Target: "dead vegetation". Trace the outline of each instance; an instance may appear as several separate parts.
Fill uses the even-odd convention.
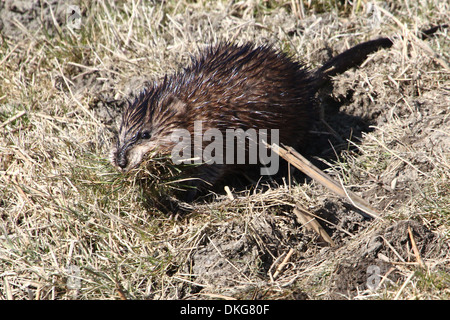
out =
[[[420,29],[450,21],[450,6],[444,1],[388,1],[376,5],[368,1],[245,1],[231,2],[145,1],[70,1],[81,8],[81,28],[68,29],[66,7],[59,1],[0,1],[1,34],[0,51],[0,299],[421,299],[448,299],[450,294],[449,246],[450,160],[449,30],[442,30],[436,37],[423,41],[415,36]],[[272,182],[258,182],[259,188],[226,191],[194,204],[187,214],[175,216],[162,211],[157,199],[166,189],[151,188],[143,180],[117,173],[108,160],[117,118],[126,102],[152,81],[183,66],[201,47],[218,40],[270,42],[313,67],[352,45],[382,35],[396,36],[393,48],[373,53],[361,68],[336,77],[333,90],[320,96],[327,125],[318,122],[312,133],[311,145],[306,146],[307,156],[341,184],[381,212],[382,219],[365,219],[349,201],[334,195],[319,184],[296,175]],[[295,208],[306,211],[330,238],[331,243],[299,221]]]

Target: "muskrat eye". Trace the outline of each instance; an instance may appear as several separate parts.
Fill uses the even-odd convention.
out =
[[[142,132],[141,131],[140,138],[143,139],[150,139],[151,135],[150,132],[146,131]]]

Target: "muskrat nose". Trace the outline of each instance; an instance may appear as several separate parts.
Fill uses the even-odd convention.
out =
[[[120,158],[117,163],[119,167],[123,168],[122,169],[126,168],[127,164],[127,162],[126,158]]]
[[[126,168],[128,163],[126,155],[126,153],[122,151],[121,151],[117,153],[117,155],[116,162],[119,167],[123,169],[125,169]]]

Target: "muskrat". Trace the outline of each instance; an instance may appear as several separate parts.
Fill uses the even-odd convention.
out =
[[[184,69],[163,79],[142,92],[133,103],[129,103],[123,114],[116,145],[112,152],[112,162],[120,170],[126,172],[140,164],[146,156],[155,152],[169,156],[177,145],[177,141],[173,139],[173,133],[183,129],[196,139],[195,135],[203,135],[209,128],[225,135],[229,129],[258,132],[265,129],[276,130],[278,142],[296,148],[304,144],[311,122],[316,103],[315,95],[333,76],[360,65],[369,54],[381,48],[390,48],[393,44],[392,40],[386,37],[361,43],[332,58],[321,67],[312,71],[303,64],[269,45],[256,46],[250,43],[239,45],[223,42],[207,48]],[[190,191],[185,200],[191,201],[194,197],[197,189],[207,188],[237,168],[245,168],[245,164],[228,163],[224,162],[209,163],[203,160],[192,172],[194,190]],[[183,146],[189,150],[188,159],[195,156],[191,147],[195,145],[190,141]],[[421,33],[424,38],[438,30],[438,26]],[[202,129],[194,134],[196,123],[201,123]],[[224,148],[215,152],[223,151],[226,158],[230,149]],[[274,135],[270,133],[265,136],[268,143]],[[209,144],[200,139],[202,149]],[[234,154],[229,159],[237,160]],[[249,141],[244,148],[248,151]],[[256,140],[259,145],[262,140]]]

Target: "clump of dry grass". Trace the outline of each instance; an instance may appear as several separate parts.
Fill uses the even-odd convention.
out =
[[[425,44],[408,36],[422,27],[450,20],[448,3],[435,0],[428,4],[387,2],[379,9],[364,1],[346,2],[341,6],[331,1],[291,1],[280,3],[271,1],[205,2],[170,1],[160,5],[149,2],[110,2],[102,1],[78,1],[83,13],[81,29],[72,31],[66,28],[63,7],[54,7],[54,16],[44,17],[48,30],[28,30],[26,25],[16,25],[25,34],[20,37],[3,36],[0,41],[0,299],[169,299],[210,297],[257,298],[337,298],[338,269],[346,259],[360,260],[359,252],[378,233],[385,237],[387,227],[401,220],[418,220],[440,237],[441,255],[421,252],[426,267],[417,266],[414,255],[402,256],[403,261],[389,249],[384,253],[401,274],[386,287],[375,292],[338,293],[346,298],[449,298],[448,215],[450,167],[448,149],[449,122],[448,73],[440,63],[448,60],[449,39],[447,30]],[[159,187],[165,168],[156,162],[150,171],[141,170],[138,175],[125,176],[115,171],[107,159],[116,127],[116,118],[124,101],[139,91],[146,83],[187,63],[191,55],[209,43],[221,40],[269,42],[315,66],[326,60],[325,46],[337,52],[355,43],[380,35],[404,35],[391,50],[375,53],[361,70],[349,72],[336,79],[335,95],[341,97],[341,89],[351,87],[355,91],[351,102],[344,107],[348,114],[366,116],[373,121],[374,131],[363,135],[360,142],[341,155],[328,172],[382,211],[388,222],[366,221],[315,183],[274,186],[233,194],[233,200],[220,195],[208,202],[195,204],[190,212],[175,218],[160,211],[148,189],[163,195],[171,190]],[[337,244],[337,250],[321,245],[316,235],[295,222],[291,210],[299,204],[329,221],[323,225]],[[207,255],[217,258],[223,265],[206,264]],[[418,246],[426,242],[416,234]],[[218,268],[229,272],[220,275]]]

